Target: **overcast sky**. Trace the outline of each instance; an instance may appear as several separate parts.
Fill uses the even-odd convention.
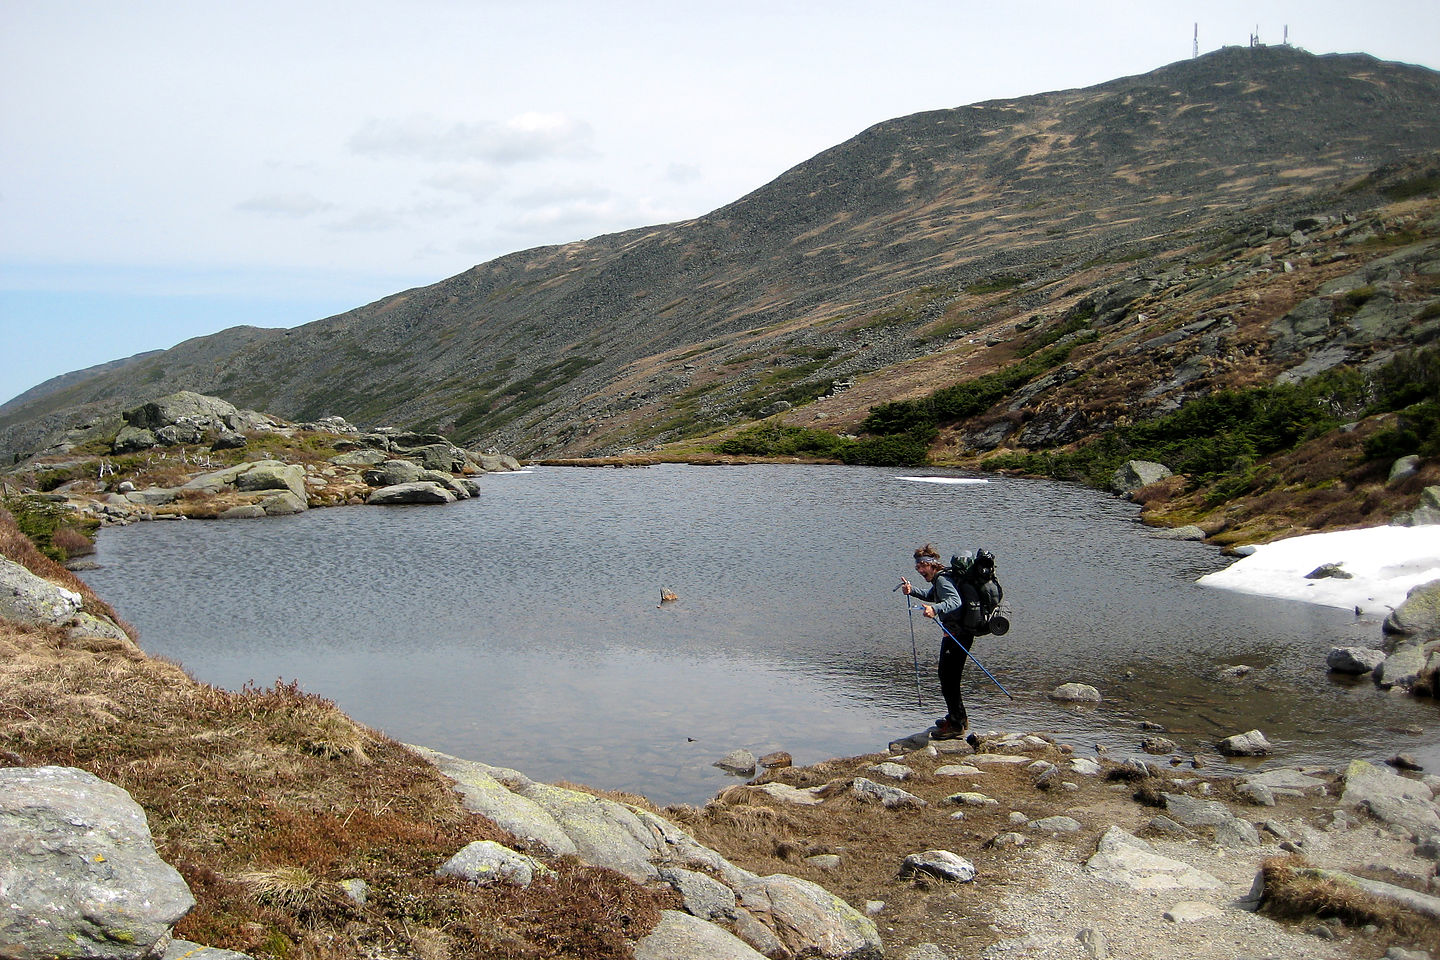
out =
[[[700,215],[756,189],[798,163],[878,122],[919,111],[1090,85],[1189,58],[1197,23],[1200,50],[1285,39],[1313,53],[1356,52],[1434,67],[1440,64],[1440,2],[1410,2],[986,2],[733,0],[707,5],[635,0],[342,0],[186,0],[0,0],[0,370],[0,403],[55,375],[243,324],[292,327],[444,278],[505,253]]]

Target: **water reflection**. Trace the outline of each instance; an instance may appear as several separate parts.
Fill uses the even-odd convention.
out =
[[[1133,750],[1140,718],[1165,724],[1181,744],[1198,745],[1258,725],[1290,760],[1331,761],[1394,744],[1392,729],[1435,722],[1430,707],[1325,680],[1323,654],[1334,643],[1376,644],[1379,626],[1343,611],[1206,590],[1192,580],[1224,562],[1210,546],[1157,538],[1138,525],[1133,505],[1062,484],[1009,480],[964,484],[903,481],[892,471],[845,468],[667,466],[633,470],[539,469],[528,475],[486,478],[481,498],[445,507],[336,509],[259,522],[159,523],[105,531],[91,585],[141,630],[145,649],[180,660],[200,679],[228,687],[289,677],[398,739],[525,770],[540,779],[567,779],[646,793],[661,802],[704,800],[727,781],[710,763],[734,747],[788,750],[801,762],[876,750],[943,713],[934,677],[935,627],[916,620],[924,705],[919,707],[904,598],[893,592],[915,546],[929,541],[946,551],[985,546],[995,551],[1015,626],[1006,637],[981,639],[975,651],[1017,697],[1010,702],[977,671],[967,671],[967,702],[977,725],[1052,730],[1077,742]],[[1068,679],[1092,683],[1107,696],[1100,710],[1083,714],[1054,705],[1047,692]],[[1242,680],[1221,680],[1217,671],[1241,662],[1257,669]],[[660,607],[661,586],[681,599]]]

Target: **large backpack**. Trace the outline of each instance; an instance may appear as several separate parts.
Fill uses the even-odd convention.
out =
[[[980,549],[972,557],[968,554],[952,556],[951,565],[947,572],[965,602],[962,614],[962,623],[965,630],[975,635],[995,634],[1002,635],[1009,630],[1009,619],[996,613],[1004,595],[1003,590],[996,578],[994,556],[988,551]]]

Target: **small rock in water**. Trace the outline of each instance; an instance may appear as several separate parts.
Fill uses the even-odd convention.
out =
[[[754,773],[757,763],[756,758],[752,752],[746,749],[733,750],[712,765],[730,772],[748,775]]]
[[[1383,651],[1370,648],[1350,647],[1334,647],[1329,652],[1326,659],[1327,668],[1333,672],[1357,675],[1363,675],[1371,672],[1388,658]]]
[[[792,765],[793,759],[791,755],[785,751],[776,751],[765,755],[759,759],[759,765],[768,769],[788,767]]]
[[[1241,664],[1222,669],[1218,672],[1218,676],[1222,679],[1234,680],[1243,678],[1253,671],[1253,666]]]
[[[1050,694],[1051,698],[1059,701],[1095,703],[1101,702],[1102,698],[1098,690],[1091,685],[1073,682],[1069,682],[1056,687]]]
[[[1411,754],[1401,753],[1393,757],[1388,759],[1386,763],[1398,769],[1404,770],[1417,771],[1422,770],[1423,766]]]
[[[1163,737],[1147,737],[1141,743],[1141,749],[1148,754],[1161,755],[1172,753],[1176,750],[1175,742]]]
[[[1268,755],[1273,748],[1260,730],[1252,730],[1245,733],[1228,737],[1220,741],[1217,746],[1221,753],[1227,756],[1261,756]]]

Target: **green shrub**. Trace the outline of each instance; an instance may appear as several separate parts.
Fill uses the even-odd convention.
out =
[[[1364,410],[1370,389],[1362,373],[1338,368],[1297,384],[1281,384],[1239,391],[1222,391],[1188,402],[1178,410],[1156,418],[1112,429],[1068,452],[1043,451],[990,458],[981,465],[988,469],[1011,469],[1099,487],[1107,487],[1116,468],[1129,458],[1161,462],[1175,472],[1188,475],[1194,483],[1218,483],[1231,492],[1252,483],[1261,460],[1322,434]]]
[[[714,447],[717,452],[727,455],[781,457],[807,456],[822,459],[836,460],[851,465],[908,466],[923,464],[927,460],[929,443],[935,438],[933,433],[917,432],[905,435],[857,439],[842,437],[827,431],[774,424],[761,424],[744,430]]]
[[[861,428],[868,433],[883,436],[907,433],[916,429],[931,430],[984,412],[1015,390],[1066,360],[1074,346],[1086,341],[1082,338],[1073,343],[1039,352],[996,372],[937,390],[920,399],[882,404],[872,407]]]
[[[93,537],[100,524],[96,520],[81,518],[61,504],[41,497],[27,496],[6,497],[0,505],[10,513],[19,529],[48,557],[62,563],[71,557],[94,552]]]

